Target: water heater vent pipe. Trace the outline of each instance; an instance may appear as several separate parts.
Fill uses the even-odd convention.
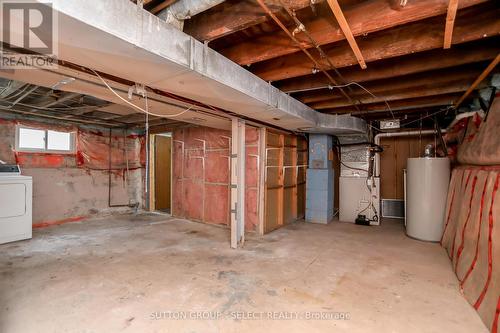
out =
[[[397,132],[381,133],[377,134],[374,139],[374,143],[379,146],[381,138],[390,137],[404,137],[424,135],[432,134],[436,134],[436,130],[417,130]],[[375,158],[375,177],[380,177],[380,153],[376,153]],[[440,133],[446,133],[446,129],[442,129]]]

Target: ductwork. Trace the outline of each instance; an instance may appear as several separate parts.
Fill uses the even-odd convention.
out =
[[[185,20],[190,18],[195,15],[205,11],[225,1],[223,0],[180,0],[166,8],[158,14],[158,18],[159,17],[178,29],[182,31]]]
[[[364,120],[346,115],[332,115],[322,114],[293,98],[186,34],[176,29],[159,18],[129,1],[119,0],[52,0],[52,6],[58,15],[59,28],[58,43],[59,59],[149,87],[222,109],[236,116],[257,120],[261,123],[292,131],[337,135],[340,139],[348,137],[350,141],[366,141],[367,126]],[[91,80],[82,74],[66,72],[60,67],[57,74],[77,78],[60,89],[91,95],[99,93],[99,98],[115,102],[111,93],[86,83]],[[16,70],[11,73],[0,71],[0,77],[8,77],[25,82],[39,78],[33,71]],[[176,118],[176,120],[195,123],[200,114],[190,111]],[[159,104],[153,111],[166,117],[180,111],[170,109]],[[203,125],[222,127],[229,123],[226,119],[219,120],[213,117]],[[60,81],[61,77],[51,79],[51,86]],[[126,92],[129,87],[118,87]],[[11,31],[18,34],[23,32]]]

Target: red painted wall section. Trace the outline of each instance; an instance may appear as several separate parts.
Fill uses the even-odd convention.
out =
[[[129,210],[128,207],[118,208],[108,207],[109,169],[109,131],[105,129],[99,130],[84,126],[66,125],[52,123],[0,118],[0,161],[11,164],[20,164],[23,174],[33,177],[33,226],[40,227],[78,221],[90,216],[96,216]],[[111,143],[112,168],[111,173],[111,204],[126,204],[138,202],[142,205],[143,199],[144,176],[143,169],[145,157],[144,136],[123,132],[121,130],[112,132]],[[68,154],[38,153],[16,151],[16,129],[18,125],[40,129],[72,132],[76,133],[76,151]],[[128,157],[129,173],[124,172],[127,164],[126,157]]]
[[[70,125],[48,124],[31,121],[21,121],[1,119],[0,124],[0,155],[5,162],[19,164],[25,168],[65,168],[78,167],[95,170],[108,170],[109,164],[109,130],[97,130],[85,129]],[[16,126],[24,126],[39,129],[72,132],[76,133],[76,152],[67,154],[23,152],[15,149]],[[112,169],[122,170],[126,168],[128,158],[129,169],[137,169],[145,165],[144,135],[129,135],[125,132],[121,133],[114,131],[111,137],[111,153]]]
[[[228,226],[230,222],[229,206],[230,200],[230,141],[231,133],[227,131],[203,127],[190,127],[173,131],[173,206],[172,212],[174,216],[183,217],[201,222]],[[258,182],[258,142],[259,138],[258,130],[247,127],[246,131],[247,161],[246,180],[247,186],[246,191],[247,195],[246,210],[246,231],[255,231],[258,224],[257,200]]]
[[[78,130],[75,126],[51,125],[30,121],[20,121],[5,119],[0,119],[0,159],[9,164],[19,164],[23,167],[27,168],[31,167],[38,168],[44,167],[48,168],[71,167],[75,166],[75,154],[59,154],[29,153],[16,151],[15,145],[16,129],[18,125],[28,127],[40,129],[49,129],[59,131],[65,131],[74,132]]]

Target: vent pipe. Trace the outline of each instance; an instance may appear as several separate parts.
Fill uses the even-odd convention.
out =
[[[388,137],[400,137],[417,136],[422,135],[437,134],[436,130],[414,130],[412,131],[391,132],[381,133],[377,134],[374,139],[374,143],[379,146],[381,138]],[[380,177],[380,153],[376,153],[375,158],[375,177]],[[445,134],[447,130],[441,129],[441,133]]]
[[[158,17],[164,20],[181,31],[183,30],[184,21],[190,18],[195,15],[205,11],[225,1],[223,0],[181,0],[171,5],[159,13],[158,12]]]

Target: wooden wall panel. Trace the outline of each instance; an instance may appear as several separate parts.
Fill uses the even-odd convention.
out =
[[[297,218],[304,218],[305,216],[306,185],[306,175],[308,160],[308,147],[306,139],[303,137],[298,137],[297,140],[297,191]]]
[[[264,232],[267,233],[283,225],[283,154],[284,156],[283,149],[284,144],[282,135],[277,133],[269,132],[267,133],[266,154],[266,175],[265,186],[266,188],[265,203],[266,214]]]
[[[266,211],[264,225],[264,232],[268,232],[287,224],[291,223],[304,216],[305,210],[305,179],[307,159],[307,143],[304,138],[295,136],[270,132],[268,130],[266,145],[266,180],[265,184],[266,190],[265,203]]]
[[[266,199],[265,197],[266,203],[265,202],[266,209],[265,220],[264,233],[268,233],[280,227],[281,225],[279,218],[280,212],[279,213],[280,202],[279,189],[267,189],[266,192]]]
[[[155,173],[154,177],[155,193],[155,210],[170,210],[171,206],[171,145],[172,141],[171,137],[156,135],[155,138],[155,156],[154,161],[155,165],[154,167]]]
[[[430,143],[434,143],[434,135],[425,135],[420,138],[419,136],[413,137],[382,138],[381,145],[384,150],[380,155],[381,197],[384,199],[404,199],[404,191],[403,170],[406,169],[406,163],[408,158],[422,156],[426,145]]]

